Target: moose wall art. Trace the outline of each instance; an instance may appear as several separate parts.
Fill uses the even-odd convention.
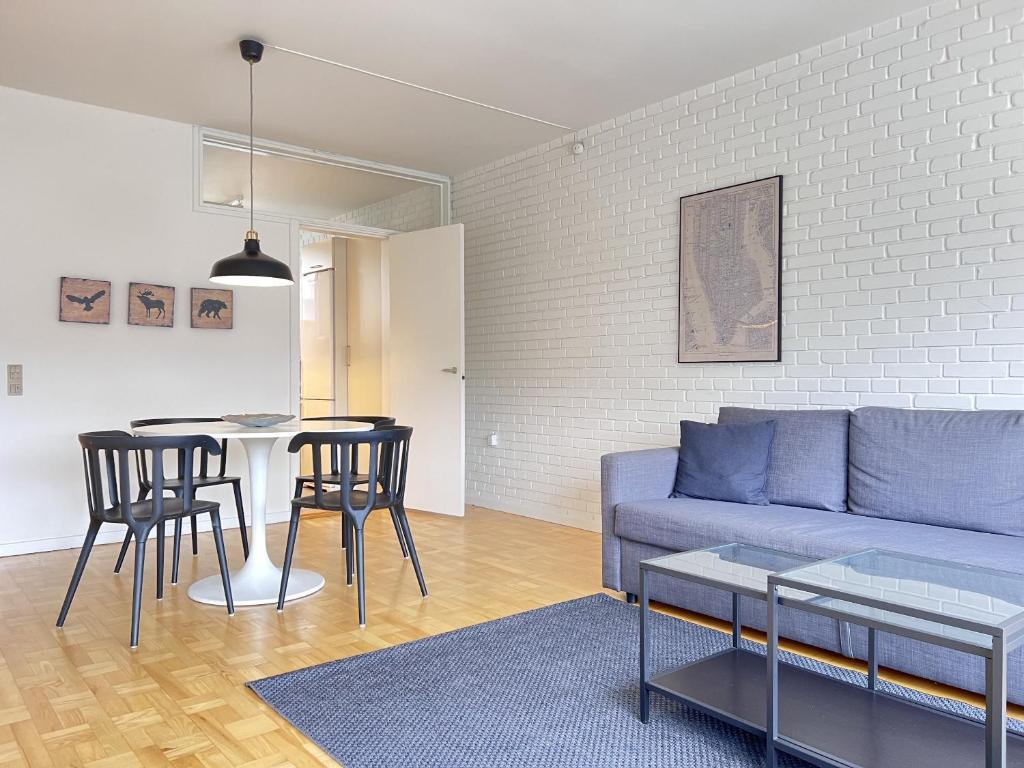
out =
[[[135,325],[166,327],[173,327],[174,300],[175,294],[175,287],[143,283],[133,283],[129,283],[128,308],[128,324]]]
[[[198,288],[193,287],[191,291],[191,327],[207,329],[233,329],[233,290]]]
[[[62,277],[60,281],[59,320],[65,322],[71,322],[101,324],[110,324],[110,303],[111,285],[110,281],[67,277]]]

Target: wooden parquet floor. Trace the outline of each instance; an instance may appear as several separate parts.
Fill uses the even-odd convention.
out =
[[[317,596],[289,603],[281,615],[271,606],[240,608],[233,618],[220,608],[195,604],[185,595],[188,583],[217,572],[211,535],[201,535],[199,558],[183,553],[181,583],[158,602],[154,595],[155,557],[149,556],[140,649],[128,649],[131,573],[112,574],[118,545],[97,546],[64,629],[56,630],[54,623],[78,550],[0,559],[0,768],[111,768],[172,765],[181,768],[267,768],[336,765],[243,686],[247,681],[416,639],[600,591],[600,539],[597,534],[472,507],[463,519],[409,513],[431,595],[421,600],[410,563],[402,559],[389,518],[381,514],[371,518],[367,534],[367,629],[357,627],[355,590],[345,587],[339,523],[332,515],[304,518],[298,541],[295,565],[323,572],[328,584]],[[286,525],[268,527],[271,553],[283,553]],[[229,556],[236,568],[242,561],[237,532],[228,531]],[[688,616],[722,630],[721,623]],[[829,654],[812,654],[836,662]]]

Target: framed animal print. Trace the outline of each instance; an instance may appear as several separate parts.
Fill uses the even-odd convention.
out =
[[[219,289],[198,288],[192,287],[191,292],[191,327],[209,329],[233,329],[233,290]]]
[[[59,300],[59,321],[70,322],[100,324],[110,324],[110,305],[111,285],[110,281],[68,277],[61,277]]]
[[[689,363],[780,361],[781,357],[781,253],[782,176],[776,176],[683,197],[680,202],[678,362]]]
[[[133,325],[164,327],[173,327],[173,319],[175,291],[174,287],[145,283],[133,283],[129,283],[128,312],[128,324]]]

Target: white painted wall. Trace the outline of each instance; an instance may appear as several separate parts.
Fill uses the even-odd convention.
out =
[[[289,290],[235,288],[235,329],[227,332],[189,328],[189,288],[204,285],[213,260],[240,250],[247,222],[233,217],[192,211],[193,134],[191,126],[0,88],[0,245],[5,275],[0,311],[0,365],[17,362],[25,365],[25,396],[0,396],[0,490],[0,555],[79,545],[88,521],[77,432],[126,427],[131,418],[184,415],[212,415],[249,410],[291,411],[293,400]],[[61,275],[110,279],[114,285],[110,326],[58,323],[58,286]],[[168,329],[127,326],[127,282],[136,280],[176,286],[175,327]],[[269,507],[272,515],[287,509],[289,466],[281,444],[273,462]],[[288,260],[290,230],[286,224],[257,223],[265,251]],[[246,477],[243,453],[237,443],[229,448],[233,473]],[[226,519],[235,516],[228,494],[211,491],[208,497],[222,501]],[[119,540],[124,532],[111,526],[104,540]]]
[[[937,408],[1023,408],[1024,394],[1024,7],[1020,0],[947,0],[587,128],[579,134],[588,149],[573,157],[569,136],[454,178],[453,214],[466,228],[468,494],[470,502],[589,528],[599,527],[599,456],[605,452],[676,443],[680,418],[713,419],[720,404],[805,407],[879,405]],[[676,364],[678,198],[688,194],[776,174],[784,174],[783,362],[776,364]],[[500,447],[486,446],[490,431],[500,433]]]

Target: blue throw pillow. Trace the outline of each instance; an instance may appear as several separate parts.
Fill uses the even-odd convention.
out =
[[[770,504],[766,491],[771,448],[775,433],[775,420],[749,424],[708,424],[684,420],[680,422],[680,449],[673,497],[689,497],[761,505]]]

